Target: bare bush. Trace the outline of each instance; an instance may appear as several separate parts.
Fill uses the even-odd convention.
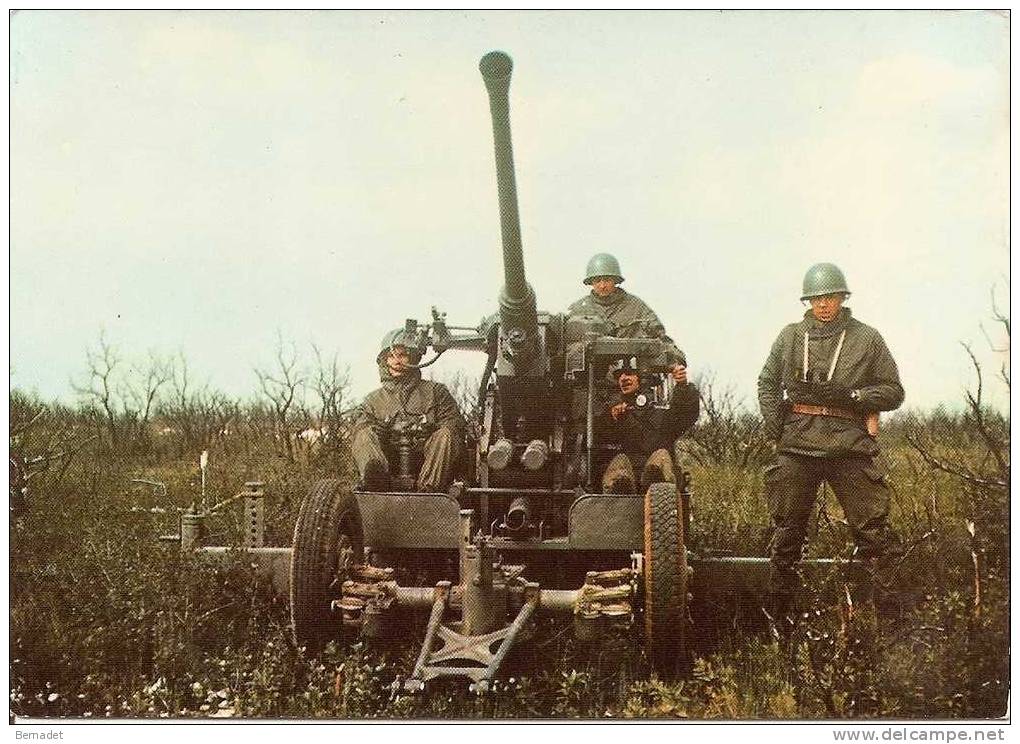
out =
[[[100,412],[111,449],[117,446],[121,438],[118,423],[118,371],[121,361],[120,357],[106,339],[105,332],[101,332],[95,349],[86,348],[87,378],[83,383],[72,382],[73,389],[81,398],[86,406],[93,407]]]
[[[289,462],[295,462],[294,444],[291,434],[297,431],[294,424],[302,413],[307,414],[304,408],[304,398],[307,382],[307,374],[300,364],[296,347],[292,342],[287,344],[278,332],[273,369],[268,369],[255,367],[254,371],[258,381],[260,391],[268,403],[273,416],[274,428],[274,437],[282,446]]]
[[[946,474],[960,482],[966,495],[963,512],[957,516],[964,520],[969,538],[973,569],[972,606],[975,617],[982,613],[984,585],[991,579],[1009,572],[1008,530],[1003,526],[1009,524],[1010,464],[1010,423],[1009,416],[987,405],[985,401],[985,377],[982,365],[969,345],[962,344],[974,371],[974,382],[965,392],[965,409],[959,420],[960,428],[969,435],[964,446],[949,447],[938,429],[913,425],[906,433],[907,442],[932,472]],[[994,351],[1008,350],[1010,339],[1010,319],[996,308],[993,294],[993,317],[1004,332],[1004,343],[998,346],[989,340]],[[997,377],[1009,392],[1010,376],[1007,363],[1003,362]]]
[[[151,442],[150,424],[152,416],[158,405],[158,399],[161,391],[172,376],[172,362],[150,351],[144,367],[132,367],[133,374],[120,381],[119,386],[123,421],[137,447],[148,449]]]
[[[126,363],[120,354],[106,339],[105,332],[101,332],[95,348],[86,348],[86,366],[85,381],[77,383],[72,380],[72,386],[86,408],[92,409],[98,414],[92,417],[98,434],[103,434],[111,451],[123,444],[135,449],[147,450],[150,444],[150,423],[158,404],[159,393],[172,376],[170,363],[154,352],[150,352],[145,363],[141,365]]]
[[[94,439],[81,424],[83,418],[73,410],[57,403],[45,404],[36,397],[15,389],[10,393],[9,464],[9,493],[12,513],[22,513],[27,507],[26,498],[30,481],[46,474],[51,486],[62,479],[77,455]]]
[[[700,464],[734,464],[742,467],[764,460],[769,450],[760,417],[746,408],[736,396],[732,386],[721,387],[716,382],[713,374],[707,372],[696,380],[701,402],[701,412],[698,422],[682,445],[687,454]]]
[[[226,441],[239,414],[240,405],[218,391],[210,390],[207,382],[197,385],[193,382],[187,361],[180,353],[171,366],[171,391],[162,402],[158,411],[167,425],[167,433],[179,435],[182,455],[184,451],[196,452],[209,447],[216,441]]]

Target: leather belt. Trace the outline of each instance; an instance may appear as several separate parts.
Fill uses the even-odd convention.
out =
[[[791,410],[795,413],[843,418],[860,422],[864,420],[863,416],[846,409],[835,407],[830,407],[798,403],[794,403]]]

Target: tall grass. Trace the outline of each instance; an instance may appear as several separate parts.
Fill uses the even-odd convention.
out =
[[[403,640],[384,648],[356,642],[310,658],[290,641],[287,607],[243,560],[218,572],[156,538],[175,529],[176,509],[190,503],[199,488],[198,453],[179,427],[156,414],[143,441],[105,438],[109,423],[88,409],[45,405],[17,391],[12,396],[12,427],[47,411],[11,443],[20,455],[50,451],[49,467],[30,480],[27,511],[11,523],[11,713],[21,716],[132,717],[240,716],[317,718],[636,717],[749,719],[990,717],[1003,714],[1008,688],[1008,489],[978,488],[932,466],[911,445],[906,434],[919,433],[938,443],[938,455],[982,467],[981,439],[960,419],[936,411],[895,422],[883,434],[886,467],[894,491],[892,520],[908,551],[881,612],[848,606],[837,591],[806,596],[802,620],[789,646],[778,643],[760,600],[695,608],[697,661],[685,676],[666,679],[654,674],[643,656],[638,632],[618,631],[590,645],[574,640],[570,624],[541,619],[528,642],[510,657],[494,694],[476,699],[461,685],[439,685],[422,697],[393,696],[390,684],[410,671],[422,628],[408,625]],[[317,477],[353,477],[344,431],[327,441],[284,448],[266,411],[241,404],[229,430],[192,427],[209,435],[198,444],[210,450],[209,500],[220,501],[256,477],[266,482],[268,543],[288,546],[301,498]],[[684,459],[695,483],[694,549],[766,556],[772,531],[761,487],[760,452],[740,446],[748,420],[734,420],[728,433],[725,415],[712,418],[711,441],[724,446]],[[812,522],[811,553],[848,556],[851,547],[839,507],[827,492]],[[236,541],[241,527],[229,512],[213,528],[216,540]],[[163,491],[133,479],[165,483]]]

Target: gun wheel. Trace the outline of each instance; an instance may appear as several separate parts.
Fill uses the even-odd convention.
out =
[[[653,665],[663,671],[674,670],[687,660],[686,638],[687,624],[688,569],[684,539],[684,519],[682,503],[674,483],[652,483],[645,496],[644,526],[644,616],[646,648]]]
[[[330,602],[340,595],[340,585],[349,566],[362,558],[362,526],[355,496],[344,484],[335,480],[320,480],[314,484],[302,505],[295,526],[290,575],[290,604],[293,635],[296,643],[315,654],[328,641],[338,637],[341,627],[339,616],[331,611]]]

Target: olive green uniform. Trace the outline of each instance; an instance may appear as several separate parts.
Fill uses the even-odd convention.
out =
[[[692,384],[674,386],[667,409],[637,404],[644,392],[640,390],[626,395],[618,392],[602,406],[602,411],[595,421],[598,441],[619,446],[623,450],[614,456],[606,467],[602,479],[603,493],[633,493],[637,480],[635,470],[641,470],[640,488],[644,492],[652,482],[676,482],[671,453],[675,442],[698,418],[700,407],[698,389]],[[611,417],[610,408],[619,403],[628,403],[628,410],[616,420]]]
[[[399,377],[392,377],[383,360],[379,365],[383,386],[368,395],[357,411],[352,438],[352,450],[359,472],[366,486],[376,488],[384,486],[391,468],[387,456],[388,434],[396,420],[421,421],[424,415],[424,430],[429,433],[423,449],[423,462],[417,480],[417,489],[421,491],[443,490],[452,482],[454,468],[464,454],[465,422],[451,393],[440,383],[422,379],[420,370],[414,369]],[[377,474],[383,476],[376,482]]]
[[[843,509],[861,558],[881,555],[894,538],[888,527],[889,494],[884,477],[874,460],[880,449],[874,437],[869,435],[865,421],[867,414],[897,409],[905,398],[897,367],[879,332],[855,319],[845,306],[831,323],[819,322],[809,310],[802,321],[786,326],[775,341],[758,379],[758,396],[767,436],[777,441],[777,461],[765,471],[765,486],[776,531],[772,554],[774,589],[789,592],[796,586],[796,563],[801,559],[807,525],[821,481],[830,483]],[[823,406],[854,414],[859,418],[792,412],[792,404]]]
[[[600,297],[592,291],[572,304],[567,311],[568,316],[590,316],[602,319],[610,326],[608,335],[621,338],[655,338],[663,340],[669,345],[670,361],[686,366],[685,356],[666,333],[663,325],[652,309],[638,297],[625,291],[619,286],[612,293],[605,297]]]

